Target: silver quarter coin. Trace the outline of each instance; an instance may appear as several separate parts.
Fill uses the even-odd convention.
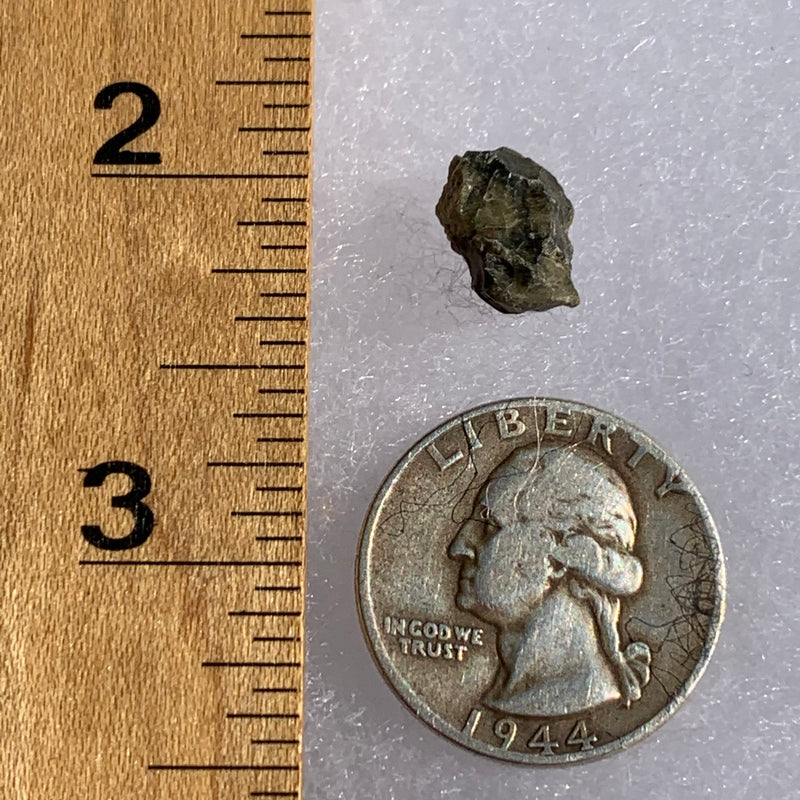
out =
[[[376,496],[362,533],[357,569],[358,598],[362,624],[374,658],[391,686],[414,713],[443,735],[470,749],[505,760],[539,764],[569,763],[604,756],[638,741],[663,723],[689,694],[709,661],[724,613],[724,564],[716,530],[702,497],[677,463],[647,435],[614,415],[578,403],[534,397],[482,406],[447,422],[414,446],[393,470]]]

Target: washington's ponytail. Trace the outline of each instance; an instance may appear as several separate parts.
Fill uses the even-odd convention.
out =
[[[619,637],[618,626],[620,611],[620,600],[615,597],[610,597],[588,584],[574,578],[569,583],[570,592],[577,598],[587,600],[593,613],[602,648],[614,668],[624,704],[629,707],[631,703],[641,698],[642,690],[650,680],[651,651],[645,642],[633,642],[622,651]]]

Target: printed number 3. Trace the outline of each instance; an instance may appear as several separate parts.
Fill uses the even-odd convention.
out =
[[[154,519],[151,509],[141,501],[151,490],[151,480],[147,470],[133,463],[124,461],[109,461],[97,465],[87,470],[83,483],[84,487],[100,487],[110,474],[125,474],[131,479],[133,486],[127,494],[114,496],[111,501],[112,507],[130,510],[134,518],[134,526],[127,536],[116,538],[107,537],[98,525],[83,525],[81,531],[86,541],[98,548],[111,551],[133,549],[143,544],[153,531]]]

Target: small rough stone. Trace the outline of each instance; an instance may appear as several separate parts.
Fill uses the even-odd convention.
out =
[[[502,312],[544,311],[560,305],[577,306],[580,299],[570,277],[573,248],[567,234],[573,219],[573,207],[555,177],[538,164],[509,148],[500,148],[493,151],[471,151],[453,158],[449,168],[448,180],[436,207],[436,214],[443,226],[453,249],[465,258],[470,268],[473,289],[485,301]]]

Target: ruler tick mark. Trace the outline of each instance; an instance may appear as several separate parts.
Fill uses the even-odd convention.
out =
[[[294,636],[259,636],[253,637],[252,641],[256,643],[259,642],[300,642],[302,638]]]
[[[288,411],[260,412],[235,412],[234,417],[244,415],[245,417],[283,419],[299,419],[303,418],[303,412],[299,411]],[[291,392],[288,388],[285,392]],[[275,390],[274,394],[279,390]]]
[[[302,561],[267,561],[263,560],[253,561],[183,560],[102,560],[80,559],[78,565],[97,566],[149,566],[206,567],[251,567],[274,566],[287,566],[298,567],[302,565]]]
[[[275,370],[287,369],[291,370],[301,370],[305,368],[305,365],[265,364],[161,364],[159,368],[169,370]]]
[[[285,668],[283,667],[295,668],[300,667],[301,663],[297,661],[285,662],[230,662],[211,661],[207,662],[203,662],[201,666],[212,668]]]
[[[241,39],[311,39],[311,35],[306,33],[287,33],[281,34],[259,33],[241,33]]]
[[[304,462],[230,462],[212,462],[207,462],[207,467],[242,467],[246,468],[253,467],[274,467],[278,468],[285,467],[304,467]]]
[[[306,322],[306,316],[236,316],[234,321],[241,322],[261,321],[268,322],[272,321],[277,322]]]
[[[237,610],[228,612],[229,616],[240,617],[301,617],[301,611],[293,611],[273,610],[271,611]],[[257,636],[255,640],[259,640]]]
[[[260,126],[239,127],[239,132],[308,132],[311,130],[310,126],[270,126],[266,127]],[[308,174],[303,175],[292,176],[297,177],[309,178]]]
[[[250,797],[259,797],[282,798],[296,798],[299,796],[297,791],[290,792],[272,791],[254,791],[250,793]]]
[[[296,771],[300,768],[295,765],[228,765],[220,764],[182,765],[177,764],[173,765],[149,765],[147,769],[155,771]],[[296,792],[295,794],[289,796],[297,796]]]
[[[299,739],[251,739],[251,745],[295,745],[299,744]]]
[[[300,268],[212,268],[211,272],[214,274],[305,274],[308,270]]]
[[[272,86],[295,85],[309,85],[309,80],[274,79],[272,80],[218,80],[214,83],[219,86]]]
[[[237,412],[233,414],[233,418],[302,418],[304,414],[297,412]],[[283,390],[288,392],[293,390]]]
[[[154,173],[105,172],[101,173],[91,173],[92,178],[118,178],[141,179],[207,179],[211,180],[222,179],[302,179],[308,179],[308,174],[295,174],[247,173]],[[256,131],[265,129],[252,129]]]
[[[260,536],[255,538],[256,541],[302,541],[302,536]]]
[[[254,687],[253,690],[254,693],[297,693],[300,691],[294,687]]]
[[[230,719],[299,719],[299,715],[292,713],[251,713],[244,712],[240,713],[229,713],[225,716]]]
[[[297,585],[286,585],[264,586],[258,585],[254,587],[254,591],[281,591],[300,592],[301,587]]]
[[[246,220],[242,221],[237,221],[237,225],[243,227],[288,227],[292,226],[299,227],[305,227],[308,223],[303,220]]]
[[[278,245],[272,244],[262,244],[261,247],[262,250],[307,250],[307,244]]]
[[[301,517],[304,515],[299,511],[290,511],[246,510],[236,510],[231,512],[231,516],[236,517]]]

